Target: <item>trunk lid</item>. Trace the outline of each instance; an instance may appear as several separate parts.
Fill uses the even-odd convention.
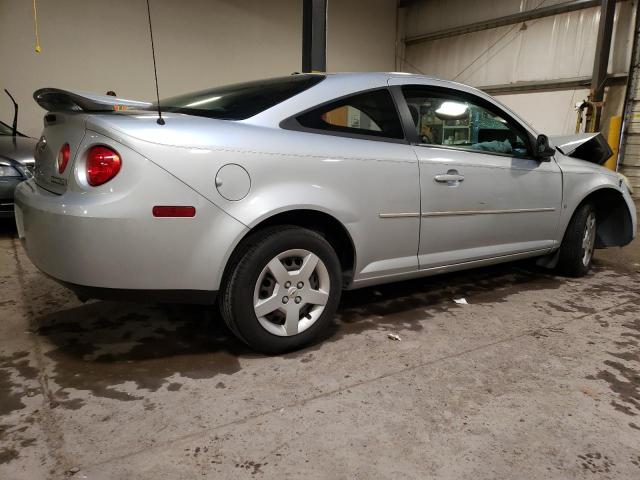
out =
[[[54,193],[61,194],[66,191],[71,178],[78,149],[85,135],[84,116],[75,114],[50,113],[45,116],[45,127],[41,137],[36,146],[34,154],[35,164],[34,175],[36,183],[40,186]],[[67,165],[63,172],[59,172],[57,158],[62,147],[67,142],[70,147],[70,157]]]
[[[43,88],[34,92],[34,100],[43,108],[49,112],[44,118],[45,128],[34,152],[35,164],[34,177],[38,185],[54,193],[61,194],[67,190],[69,183],[73,178],[74,166],[80,145],[84,137],[86,129],[85,125],[87,117],[84,112],[100,113],[113,112],[135,109],[146,109],[150,107],[151,103],[83,92],[77,92],[52,88]],[[70,147],[70,157],[67,165],[63,172],[59,172],[57,158],[61,148],[67,142]]]

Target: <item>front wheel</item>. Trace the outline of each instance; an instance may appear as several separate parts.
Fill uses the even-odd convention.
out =
[[[568,226],[560,248],[558,267],[559,272],[566,275],[576,277],[584,276],[590,269],[592,262],[595,244],[597,227],[597,218],[595,208],[590,204],[584,204],[575,212]]]
[[[335,252],[329,243],[317,232],[297,227],[282,226],[257,232],[245,244],[222,289],[220,303],[222,316],[227,324],[236,335],[254,349],[270,355],[298,349],[312,342],[331,322],[337,308],[342,287],[340,264]]]

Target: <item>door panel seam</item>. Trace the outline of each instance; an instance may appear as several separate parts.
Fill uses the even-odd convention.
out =
[[[426,212],[422,213],[416,212],[380,213],[379,214],[379,218],[387,219],[390,218],[405,218],[428,217],[451,216],[466,216],[475,215],[498,214],[534,213],[545,212],[553,212],[557,209],[553,207],[546,207],[544,208],[507,209],[501,210],[478,210],[456,211],[446,211]]]

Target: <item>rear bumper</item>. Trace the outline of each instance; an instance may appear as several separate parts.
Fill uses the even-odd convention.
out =
[[[41,188],[31,179],[19,185],[15,195],[15,214],[19,237],[30,259],[40,270],[77,293],[82,299],[93,298],[124,300],[202,303],[213,303],[229,251],[246,227],[176,180],[158,169],[160,177],[150,180],[156,187],[151,190],[143,188],[135,195],[88,195],[83,192],[69,191],[62,195],[53,194]],[[154,218],[151,212],[154,201],[147,196],[158,198],[158,204],[188,204],[196,207],[197,215],[192,218]]]

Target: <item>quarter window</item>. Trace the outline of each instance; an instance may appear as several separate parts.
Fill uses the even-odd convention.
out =
[[[527,156],[529,152],[527,135],[522,129],[509,119],[465,98],[431,91],[422,88],[404,87],[403,91],[421,144],[441,145],[470,150],[521,157]]]
[[[399,117],[390,93],[386,88],[350,96],[312,110],[297,117],[299,124],[310,129],[359,135],[364,135],[400,139],[404,137]]]

